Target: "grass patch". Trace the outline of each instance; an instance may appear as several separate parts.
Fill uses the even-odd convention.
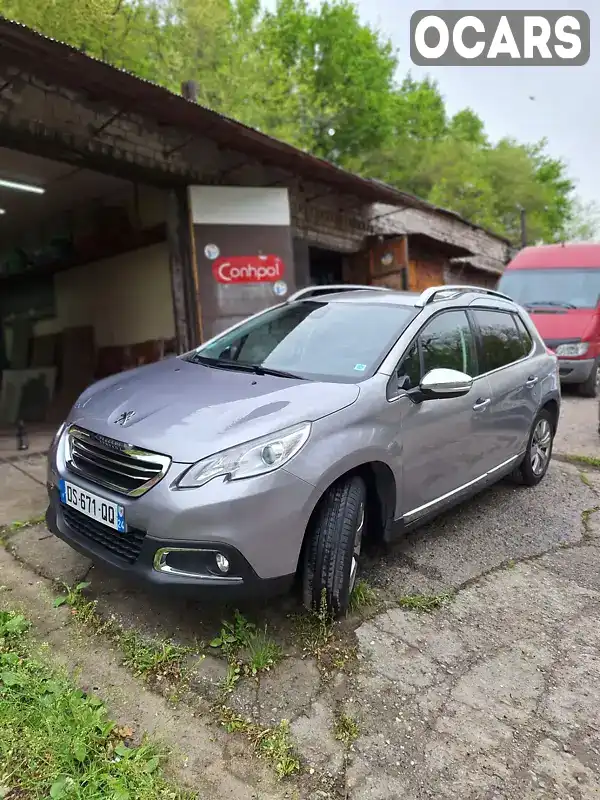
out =
[[[349,607],[351,613],[355,613],[361,609],[371,607],[377,603],[377,593],[366,581],[362,580],[357,582],[350,597]]]
[[[442,607],[450,602],[453,594],[445,593],[437,595],[428,595],[414,594],[402,596],[398,600],[398,605],[402,608],[428,613],[430,613]]]
[[[261,726],[249,721],[238,715],[227,706],[223,706],[220,711],[220,721],[228,733],[239,733],[244,735],[253,746],[258,756],[264,758],[269,761],[280,779],[292,776],[300,771],[300,761],[295,753],[290,739],[289,724],[286,720],[282,720],[276,727],[271,728]]]
[[[160,753],[147,742],[135,747],[109,718],[102,701],[77,689],[67,678],[32,656],[25,634],[30,624],[20,615],[2,610],[0,614],[0,797],[13,799],[90,800],[183,800],[194,796],[180,791],[168,783],[162,771]]]
[[[211,648],[222,651],[228,662],[228,671],[223,688],[226,693],[232,691],[239,679],[244,676],[250,676],[257,677],[260,673],[267,672],[283,658],[283,653],[281,647],[269,637],[266,627],[262,630],[257,629],[256,625],[245,618],[237,609],[232,621],[223,621],[219,635],[210,642]]]
[[[359,733],[359,726],[357,721],[352,717],[344,713],[341,713],[336,717],[334,725],[334,736],[337,740],[342,742],[348,750],[358,737]]]
[[[184,664],[188,655],[196,651],[192,648],[183,647],[161,639],[147,639],[143,637],[134,629],[121,634],[119,643],[124,656],[123,664],[132,671],[136,677],[142,677],[147,680],[152,679],[160,681],[166,679],[173,683],[183,681],[185,670]]]
[[[565,458],[567,461],[576,465],[584,465],[592,467],[596,469],[600,469],[600,458],[581,454],[574,454],[572,455],[566,455]]]

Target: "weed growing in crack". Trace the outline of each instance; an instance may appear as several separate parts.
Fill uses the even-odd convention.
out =
[[[245,735],[259,756],[268,760],[273,766],[279,778],[288,777],[300,771],[300,762],[293,749],[290,738],[289,723],[283,719],[276,727],[264,727],[245,719],[226,706],[222,706],[220,710],[220,722],[228,733],[239,733]]]
[[[314,658],[322,674],[326,676],[330,671],[346,669],[356,660],[356,645],[348,643],[336,635],[336,624],[328,608],[327,597],[324,589],[321,599],[320,607],[317,612],[299,615],[294,618],[294,627],[305,657],[310,656]]]
[[[359,732],[359,727],[357,721],[345,713],[341,713],[336,717],[334,725],[334,737],[343,743],[346,749],[349,749],[354,742],[358,738]]]
[[[248,643],[246,648],[247,652],[247,661],[246,666],[251,675],[256,676],[258,673],[268,671],[282,659],[283,654],[280,646],[268,637],[266,627],[265,630],[253,634]]]
[[[447,604],[453,599],[453,595],[449,593],[443,593],[438,595],[426,595],[414,594],[403,596],[398,599],[398,605],[402,608],[429,613],[442,607]]]
[[[583,484],[592,489],[594,488],[592,483],[587,473],[580,470],[579,475],[581,480]]]
[[[45,515],[40,515],[25,521],[15,521],[8,525],[4,526],[0,526],[0,543],[4,544],[8,544],[8,539],[21,530],[45,523]]]
[[[148,681],[164,682],[176,688],[170,696],[175,701],[186,688],[187,669],[185,663],[188,655],[199,652],[200,648],[183,647],[162,639],[146,639],[134,630],[124,631],[114,619],[103,620],[97,612],[97,601],[88,601],[82,593],[90,586],[89,582],[82,582],[73,587],[63,584],[66,593],[56,598],[54,602],[55,607],[67,605],[71,608],[71,612],[78,622],[90,629],[97,635],[104,635],[120,649],[123,655],[123,664],[137,677],[141,677]]]
[[[366,581],[362,580],[357,582],[351,594],[349,606],[352,613],[354,613],[363,608],[374,606],[377,601],[377,593]]]
[[[586,535],[590,535],[591,531],[590,519],[592,515],[600,511],[600,505],[592,508],[583,510],[581,513],[581,519],[583,528]]]
[[[283,658],[283,653],[279,645],[270,638],[267,632],[267,628],[259,630],[241,614],[236,609],[232,623],[223,621],[220,634],[209,643],[211,647],[222,651],[228,662],[228,669],[223,688],[225,692],[230,692],[243,675],[257,676],[261,673],[268,671]]]

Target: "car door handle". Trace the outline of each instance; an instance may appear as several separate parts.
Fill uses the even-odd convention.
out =
[[[473,406],[473,410],[477,411],[481,410],[485,408],[491,403],[491,399],[490,398],[484,399],[479,398],[475,404]]]
[[[525,384],[525,387],[529,389],[534,387],[538,382],[539,378],[536,376],[530,376],[527,380]]]

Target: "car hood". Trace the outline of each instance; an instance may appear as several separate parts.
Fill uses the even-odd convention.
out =
[[[69,421],[94,432],[133,445],[168,455],[178,462],[191,463],[218,451],[277,431],[303,421],[314,421],[354,403],[359,395],[359,387],[355,384],[325,383],[256,375],[245,372],[213,368],[173,358],[117,375],[94,384],[83,393],[71,411]],[[136,412],[127,419],[123,417],[129,412]]]
[[[566,310],[554,308],[545,312],[529,312],[530,316],[542,338],[546,341],[556,341],[572,339],[585,339],[593,325],[594,312],[590,310]]]

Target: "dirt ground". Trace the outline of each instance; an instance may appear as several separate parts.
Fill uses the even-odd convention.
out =
[[[365,560],[363,579],[371,590],[360,607],[342,624],[308,620],[293,598],[239,610],[282,649],[284,657],[274,668],[235,680],[224,696],[229,667],[220,653],[207,646],[234,611],[167,597],[152,596],[97,568],[50,535],[41,523],[11,531],[0,554],[0,604],[26,609],[56,658],[104,698],[120,721],[157,736],[173,750],[172,769],[180,781],[197,789],[199,797],[319,800],[396,800],[447,799],[591,800],[600,796],[600,511],[600,471],[588,464],[567,463],[562,457],[576,455],[600,458],[597,402],[566,395],[554,461],[545,481],[533,491],[504,482],[409,536],[386,552],[371,553]],[[69,607],[53,608],[58,581],[72,586],[86,579],[99,618],[122,630],[191,648],[185,691],[177,703],[158,685],[145,683],[124,663],[117,639],[80,622]],[[32,456],[0,465],[0,526],[36,517],[45,507],[43,458]],[[256,731],[274,731],[283,719],[290,722],[290,740],[300,760],[300,772],[279,782],[270,760],[255,757]],[[237,732],[228,733],[219,722],[235,719]]]

